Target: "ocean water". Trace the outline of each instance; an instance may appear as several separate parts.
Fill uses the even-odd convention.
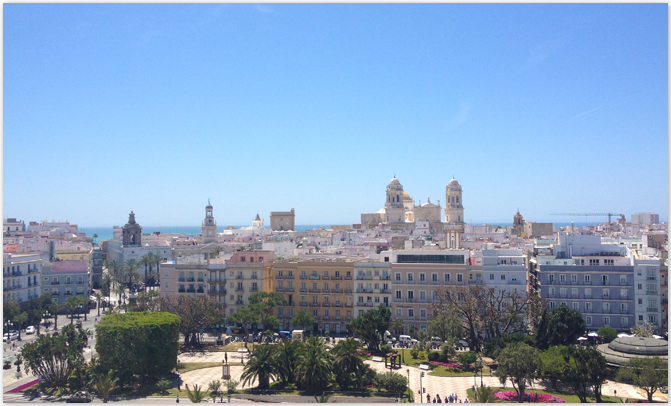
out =
[[[142,230],[144,234],[150,234],[156,231],[163,233],[183,233],[190,236],[200,234],[203,229],[199,226],[143,226]],[[86,233],[87,236],[93,236],[93,234],[97,234],[96,242],[113,239],[113,226],[108,227],[79,227],[79,232]],[[329,229],[330,225],[296,225],[296,231],[305,231],[322,227]],[[595,224],[590,222],[577,222],[573,224],[578,228]],[[556,227],[563,227],[570,226],[571,222],[558,222],[552,224]],[[503,226],[512,226],[512,223],[501,223],[493,222],[488,224]],[[227,226],[217,226],[217,232],[222,233]],[[247,227],[247,224],[242,226],[235,226],[236,228]]]

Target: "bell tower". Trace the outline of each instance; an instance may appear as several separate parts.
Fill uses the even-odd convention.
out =
[[[385,219],[387,223],[403,223],[405,220],[405,212],[403,187],[400,183],[398,179],[394,176],[388,185],[386,190],[385,215]]]
[[[136,223],[135,219],[135,215],[132,210],[129,215],[129,219],[127,224],[123,226],[122,231],[122,246],[141,246],[142,227]]]
[[[457,224],[464,224],[464,215],[463,213],[464,209],[462,203],[462,189],[457,180],[453,178],[448,184],[446,188],[445,222]]]
[[[205,209],[206,211],[206,215],[203,221],[202,226],[202,235],[203,243],[210,243],[218,241],[218,237],[216,231],[216,222],[213,217],[213,205],[212,207],[208,198],[208,204]]]

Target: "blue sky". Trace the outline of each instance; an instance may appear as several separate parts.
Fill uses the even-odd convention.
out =
[[[270,211],[296,209],[296,224],[349,224],[360,221],[360,212],[375,212],[384,205],[385,189],[394,173],[417,203],[445,201],[445,186],[454,175],[461,184],[467,222],[510,222],[517,209],[530,221],[585,221],[548,215],[559,212],[614,212],[627,214],[651,211],[668,218],[668,6],[664,4],[222,4],[4,4],[4,59],[3,216],[26,220],[68,220],[83,226],[123,225],[132,209],[142,225],[199,225],[210,197],[219,225],[250,223],[257,212],[268,221]]]

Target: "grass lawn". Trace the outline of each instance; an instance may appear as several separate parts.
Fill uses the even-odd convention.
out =
[[[549,394],[561,398],[565,399],[565,403],[580,403],[580,400],[578,396],[568,393],[552,392],[541,390],[525,390],[525,393],[530,393]],[[623,403],[623,398],[618,397],[608,396],[602,395],[602,401],[605,403]],[[505,389],[501,387],[491,387],[495,392],[502,391],[506,392],[510,391],[514,392],[514,389],[509,387]],[[470,403],[475,401],[474,393],[472,389],[468,389],[467,393]],[[588,402],[594,403],[597,401],[593,398],[589,397],[587,399]],[[518,403],[511,401],[497,401],[503,403]]]
[[[223,363],[219,362],[205,362],[201,363],[181,363],[177,370],[181,373],[183,373],[198,369],[214,367],[221,367]],[[239,362],[232,362],[228,365],[236,366],[240,366],[243,364]]]
[[[429,375],[440,376],[468,376],[473,377],[473,371],[466,371],[456,372],[448,371],[448,368],[439,366],[429,373]],[[491,375],[491,371],[489,367],[484,367],[483,372],[485,376]],[[480,371],[478,371],[478,375],[480,375]]]
[[[417,367],[423,362],[428,362],[428,360],[417,359],[413,359],[410,353],[411,349],[393,349],[401,355],[401,361],[402,365],[412,366]],[[435,366],[430,373],[431,375],[440,376],[473,376],[473,371],[454,372],[450,371],[445,367],[439,366]],[[484,367],[484,375],[491,375],[490,367]],[[456,364],[460,363],[456,360],[449,361]],[[364,357],[366,360],[372,357]],[[430,367],[434,366],[430,364]]]

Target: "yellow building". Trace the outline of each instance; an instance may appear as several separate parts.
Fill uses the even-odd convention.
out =
[[[317,262],[305,261],[297,262],[275,261],[269,269],[268,281],[272,282],[272,290],[283,295],[285,299],[285,305],[279,307],[275,310],[280,321],[280,329],[287,330],[296,327],[291,325],[291,320],[300,310],[304,310],[316,318],[318,331],[338,333],[347,331],[346,325],[353,317],[353,277],[354,262]]]

